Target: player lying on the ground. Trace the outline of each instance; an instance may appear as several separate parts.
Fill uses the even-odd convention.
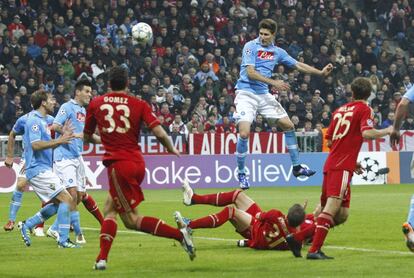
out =
[[[228,221],[236,228],[236,232],[243,236],[247,241],[241,242],[242,246],[246,246],[256,249],[291,250],[296,257],[301,257],[300,251],[302,246],[302,242],[306,239],[311,239],[315,230],[315,226],[312,214],[305,215],[304,206],[297,204],[293,205],[289,210],[286,216],[280,211],[276,209],[272,209],[266,212],[261,209],[252,199],[239,189],[233,191],[202,195],[196,195],[186,179],[182,185],[183,191],[183,201],[186,206],[201,204],[206,204],[216,206],[226,206],[223,210],[215,214],[200,218],[191,220],[183,218],[179,212],[175,212],[176,219],[180,219],[188,222],[188,227],[192,229],[207,228],[216,228],[222,225]]]

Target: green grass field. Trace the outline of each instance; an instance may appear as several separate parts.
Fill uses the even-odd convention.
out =
[[[336,257],[331,261],[310,261],[294,258],[289,251],[258,251],[247,248],[238,248],[235,241],[240,238],[231,225],[227,224],[217,229],[195,230],[194,239],[197,249],[197,257],[192,263],[181,247],[170,240],[128,231],[118,222],[119,229],[110,254],[108,268],[105,272],[95,272],[92,268],[99,246],[98,236],[99,232],[98,222],[81,206],[81,222],[87,242],[83,249],[58,249],[55,242],[49,238],[40,238],[32,237],[32,247],[25,247],[17,230],[7,233],[0,229],[0,277],[168,277],[409,277],[413,277],[414,255],[406,248],[401,231],[401,224],[405,221],[411,195],[414,191],[414,185],[388,185],[384,186],[353,186],[352,191],[351,214],[347,223],[332,230],[328,236],[324,250],[327,254]],[[180,210],[184,216],[193,218],[206,215],[219,209],[209,206],[199,206],[185,207],[181,202],[181,192],[177,190],[146,190],[146,200],[139,208],[142,214],[147,215],[158,216],[171,225],[175,225],[172,216],[173,210]],[[252,188],[247,192],[263,209],[278,208],[285,212],[290,204],[308,199],[310,204],[317,204],[319,196],[320,187],[290,187],[286,188]],[[23,198],[23,205],[18,214],[18,221],[35,214],[39,207],[39,201],[33,193],[26,193]],[[9,202],[11,194],[0,194],[0,205],[1,227],[7,219]],[[106,192],[90,191],[102,208]],[[198,193],[213,193],[217,189],[197,190]],[[50,225],[53,221],[49,220],[46,225]],[[306,255],[307,246],[302,254]]]

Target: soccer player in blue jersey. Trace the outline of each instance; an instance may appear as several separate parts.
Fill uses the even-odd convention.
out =
[[[62,128],[65,123],[69,121],[74,128],[73,132],[77,134],[77,138],[73,139],[71,143],[58,146],[54,151],[54,165],[53,167],[54,171],[63,182],[66,188],[71,195],[73,200],[72,206],[76,208],[77,204],[85,198],[93,198],[86,194],[86,176],[84,166],[84,162],[81,154],[83,150],[83,131],[85,123],[86,112],[85,108],[89,103],[91,98],[92,86],[91,82],[87,79],[82,79],[76,82],[75,87],[74,99],[69,100],[61,106],[54,120],[53,128],[57,133],[57,139],[62,132]],[[76,235],[76,243],[82,244],[87,243],[81,230],[79,211],[76,209],[71,212],[71,224]],[[56,221],[47,231],[48,236],[58,239],[57,226],[58,228],[58,221]],[[95,212],[90,212],[93,214],[98,213],[102,216],[97,206]]]
[[[59,239],[58,246],[64,248],[74,248],[79,246],[69,241],[70,215],[70,207],[72,199],[59,178],[52,170],[52,149],[64,144],[68,144],[75,136],[71,127],[67,123],[63,128],[63,134],[59,139],[51,140],[51,133],[47,123],[47,114],[53,113],[55,101],[53,99],[52,95],[42,90],[35,91],[31,98],[34,111],[28,118],[24,130],[24,138],[26,169],[26,177],[35,192],[42,201],[49,204],[43,207],[40,211],[30,218],[18,223],[22,238],[26,246],[31,246],[30,231],[38,224],[46,220],[57,213],[59,225]]]
[[[24,152],[22,154],[19,164],[19,170],[16,187],[13,193],[12,198],[10,204],[9,213],[9,217],[8,221],[4,226],[4,231],[13,231],[16,219],[16,216],[21,205],[23,193],[25,188],[28,183],[26,177],[25,171],[25,167]],[[32,111],[18,118],[11,131],[9,134],[7,148],[7,157],[4,163],[6,167],[11,168],[13,167],[15,136],[24,134],[24,128],[27,120],[33,112]],[[43,227],[35,227],[35,236],[44,236]],[[48,125],[52,125],[54,118],[48,114],[46,120]],[[23,152],[25,148],[23,144]]]
[[[251,124],[255,118],[257,112],[263,115],[268,120],[270,124],[279,126],[284,132],[287,146],[293,165],[293,174],[295,177],[304,176],[312,176],[316,172],[300,164],[296,137],[294,127],[285,110],[269,91],[269,85],[273,86],[279,90],[290,90],[290,85],[280,80],[271,79],[272,72],[275,66],[281,64],[299,70],[300,72],[322,76],[328,76],[334,67],[330,63],[321,70],[297,61],[287,54],[285,50],[274,45],[274,39],[276,34],[277,26],[276,22],[270,19],[264,19],[259,24],[259,37],[245,44],[242,54],[242,61],[240,75],[236,85],[236,94],[235,103],[237,112],[235,118],[237,119],[240,136],[237,143],[237,159],[239,184],[242,189],[249,189],[249,183],[245,171],[245,160],[248,149],[248,140],[250,133]]]
[[[395,147],[400,141],[400,130],[402,123],[403,119],[408,115],[409,104],[414,102],[414,86],[412,86],[403,96],[396,110],[395,115],[393,126],[393,129],[390,135],[390,140],[391,146]],[[414,252],[414,232],[413,228],[414,224],[414,195],[412,195],[410,205],[407,221],[402,225],[402,230],[404,234],[406,240],[406,244],[410,251]]]

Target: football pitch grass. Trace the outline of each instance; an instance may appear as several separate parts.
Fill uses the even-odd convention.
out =
[[[165,239],[126,230],[118,219],[118,232],[109,257],[108,270],[101,272],[91,270],[99,247],[99,226],[96,220],[80,205],[81,221],[87,243],[82,249],[58,249],[53,239],[32,237],[32,247],[26,247],[21,240],[20,234],[16,229],[11,232],[0,231],[0,277],[246,277],[413,277],[414,263],[414,253],[409,252],[405,245],[400,226],[406,219],[410,198],[414,191],[414,185],[373,185],[371,186],[353,186],[350,217],[347,223],[330,231],[323,251],[328,255],[335,256],[335,260],[323,261],[309,261],[302,258],[294,258],[290,251],[261,251],[237,247],[236,242],[240,237],[229,222],[218,229],[202,229],[194,231],[194,240],[197,250],[197,256],[194,261],[190,261],[180,245],[169,239]],[[181,202],[182,196],[180,190],[145,190],[146,200],[138,207],[143,215],[156,216],[175,226],[172,215],[175,210],[179,210],[186,217],[195,218],[215,212],[220,208],[202,205],[186,207]],[[308,198],[308,212],[318,203],[320,187],[279,187],[253,188],[246,192],[265,210],[277,208],[285,212],[292,203],[301,203]],[[40,203],[34,193],[24,193],[23,203],[18,215],[18,221],[30,216],[39,209]],[[11,194],[0,194],[0,205],[1,227],[6,222]],[[90,191],[102,209],[106,195],[105,191]],[[217,192],[218,189],[195,190],[200,194]],[[53,222],[54,218],[46,223],[45,230]],[[301,252],[305,257],[308,246]]]

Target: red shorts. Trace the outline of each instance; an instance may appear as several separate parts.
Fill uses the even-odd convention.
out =
[[[241,232],[236,230],[236,232],[237,232],[245,238],[247,239],[251,239],[251,230],[253,226],[257,221],[256,216],[257,213],[262,212],[261,208],[255,203],[253,203],[246,211],[246,213],[250,214],[252,217],[251,223],[249,228]]]
[[[324,173],[324,177],[323,182],[321,198],[321,205],[323,208],[326,204],[328,197],[334,197],[342,199],[342,207],[349,208],[350,204],[351,191],[350,188],[350,182],[352,178],[353,173],[345,170],[331,170]]]
[[[132,161],[123,160],[121,161],[114,161],[107,167],[109,183],[109,192],[114,202],[115,210],[119,213],[128,212],[138,206],[140,202],[144,200],[144,196],[142,191],[140,185],[144,178],[145,174],[145,163]]]

